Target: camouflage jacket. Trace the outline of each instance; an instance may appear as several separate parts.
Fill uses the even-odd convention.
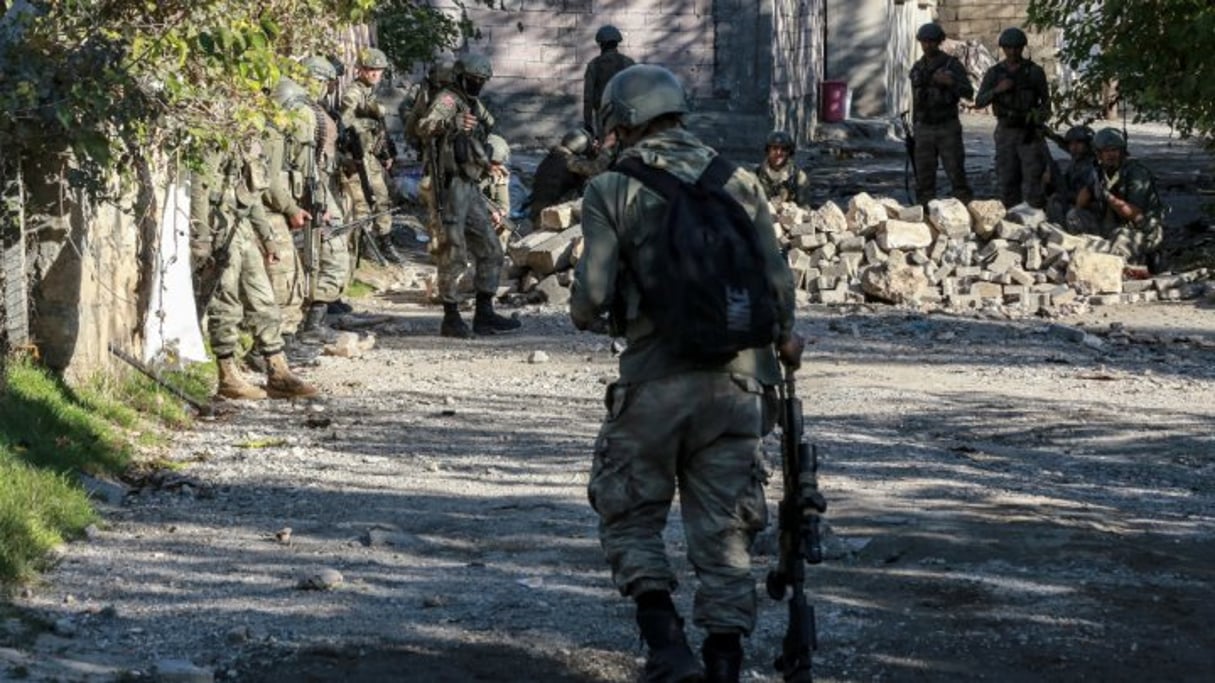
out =
[[[418,133],[427,144],[434,141],[440,170],[446,174],[458,174],[474,182],[480,182],[488,172],[489,158],[487,151],[487,138],[494,122],[484,104],[477,98],[466,95],[457,86],[447,86],[438,92],[425,115],[417,124]],[[464,131],[460,124],[460,115],[471,111],[477,118],[479,124],[471,131]]]
[[[623,328],[630,344],[620,358],[620,378],[626,382],[646,381],[690,371],[712,371],[733,373],[756,378],[761,383],[770,386],[780,382],[780,370],[773,348],[755,348],[740,353],[726,365],[707,367],[677,355],[668,343],[657,335],[654,323],[644,315],[642,297],[635,273],[664,267],[653,248],[655,232],[665,227],[665,199],[639,181],[610,170],[593,178],[584,193],[582,215],[585,250],[576,267],[570,306],[571,317],[577,326],[586,327],[602,314],[615,308],[625,318],[614,322]],[[781,340],[792,333],[794,318],[794,282],[776,241],[772,220],[762,189],[751,172],[739,167],[725,188],[753,218],[766,259],[765,269],[779,300]],[[622,152],[621,158],[637,157],[648,165],[661,168],[691,183],[703,172],[716,153],[684,129],[671,129],[650,136]]]
[[[1049,87],[1044,70],[1031,60],[1025,59],[1013,71],[1007,61],[1002,61],[989,68],[985,74],[975,99],[975,104],[979,107],[991,106],[1001,125],[1009,127],[1024,127],[1028,125],[1045,125],[1050,118],[1051,108]],[[995,93],[995,87],[1006,78],[1014,82],[1014,88],[1001,93]]]
[[[192,239],[222,244],[229,240],[229,231],[237,229],[245,220],[263,244],[273,241],[273,233],[265,209],[264,196],[269,187],[269,163],[266,156],[268,145],[259,139],[224,153],[214,152],[204,160],[204,168],[192,176],[190,192],[191,204],[190,213]]]
[[[1069,160],[1060,166],[1058,170],[1058,176],[1054,180],[1055,192],[1070,206],[1074,205],[1081,190],[1087,187],[1096,195],[1097,171],[1095,158],[1090,154],[1085,154],[1079,158]]]
[[[603,52],[588,63],[584,76],[583,103],[583,119],[585,128],[589,131],[596,131],[595,120],[604,88],[609,80],[618,72],[634,64],[633,60],[614,49],[610,49]]]
[[[333,122],[321,108],[305,101],[289,106],[287,122],[274,133],[268,148],[270,175],[266,200],[267,208],[288,217],[295,216],[303,208],[315,214],[314,203],[323,207],[331,222],[341,222],[341,211],[330,189],[329,179],[333,169],[333,150],[318,154],[318,146],[325,144],[336,144],[336,140],[329,141],[330,135],[335,133]],[[320,193],[318,197],[312,197],[313,187]]]
[[[374,94],[373,87],[365,82],[357,79],[350,84],[342,95],[339,107],[340,123],[349,135],[357,135],[365,159],[385,156],[387,139],[387,133],[383,118],[383,109]]]
[[[782,169],[774,169],[765,161],[754,168],[754,172],[769,201],[792,201],[798,204],[806,204],[808,198],[809,182],[807,174],[790,161]]]
[[[577,155],[565,147],[558,145],[551,150],[536,168],[533,181],[530,210],[534,221],[542,210],[550,206],[574,199],[580,195],[588,179],[607,169],[609,161],[608,155],[604,154],[594,160]]]
[[[1165,207],[1158,193],[1154,176],[1146,166],[1136,160],[1127,159],[1115,173],[1111,174],[1100,168],[1096,170],[1097,181],[1104,192],[1099,192],[1098,197],[1104,197],[1106,193],[1112,194],[1129,203],[1144,213],[1144,221],[1161,220],[1165,212]],[[1120,217],[1115,219],[1107,216],[1107,222],[1121,222]],[[1112,209],[1108,209],[1109,215],[1114,213]]]
[[[924,56],[915,62],[909,74],[912,87],[913,101],[913,121],[920,124],[935,125],[957,120],[960,100],[973,98],[974,90],[964,66],[954,57],[944,53],[939,53],[931,58]],[[949,86],[941,85],[934,82],[934,75],[943,69],[953,76],[953,84]]]

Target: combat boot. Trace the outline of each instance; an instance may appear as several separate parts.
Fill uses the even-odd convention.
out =
[[[376,241],[376,245],[386,261],[389,263],[398,265],[404,263],[404,258],[397,249],[395,244],[392,239],[390,234],[378,235]]]
[[[459,313],[458,304],[454,303],[443,303],[444,314],[439,333],[444,337],[463,338],[468,338],[472,336],[472,332]]]
[[[739,683],[743,657],[739,634],[710,634],[706,639],[702,647],[702,658],[705,668],[705,683]]]
[[[267,392],[260,387],[250,383],[239,372],[235,358],[230,356],[217,359],[218,371],[218,382],[217,395],[231,399],[254,400],[261,400],[267,398]]]
[[[703,681],[703,671],[687,642],[683,627],[683,620],[673,610],[659,609],[639,609],[636,616],[642,637],[649,649],[644,669],[644,680],[648,683],[689,683]]]
[[[491,335],[516,330],[521,326],[521,322],[516,318],[507,318],[496,313],[493,308],[493,294],[478,292],[476,296],[476,304],[473,323],[473,331],[478,335]]]
[[[266,360],[269,367],[267,378],[266,391],[271,398],[305,398],[317,395],[318,391],[315,387],[305,382],[293,373],[288,366],[285,355],[280,351],[266,356]]]
[[[328,304],[322,303],[313,303],[309,307],[298,329],[296,336],[300,343],[313,345],[330,344],[337,341],[338,335],[336,331],[323,323],[328,311]]]
[[[327,312],[334,315],[343,315],[353,313],[353,307],[340,299],[327,304],[328,309]]]
[[[321,349],[319,345],[310,345],[302,342],[295,335],[283,334],[282,338],[284,344],[283,351],[290,365],[297,367],[311,367],[319,365],[318,359]],[[261,358],[261,372],[267,372],[268,368],[265,364],[264,357],[257,354],[250,354],[246,361],[247,363],[255,358]]]

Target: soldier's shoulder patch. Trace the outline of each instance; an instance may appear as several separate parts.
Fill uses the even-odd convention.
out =
[[[446,107],[454,107],[456,104],[456,100],[454,95],[449,92],[445,92],[440,99],[441,104]]]

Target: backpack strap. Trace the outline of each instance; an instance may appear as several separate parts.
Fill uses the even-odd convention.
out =
[[[647,165],[637,157],[630,157],[616,163],[611,169],[637,179],[669,200],[679,191],[684,181],[668,171]],[[733,175],[736,167],[720,155],[715,155],[695,183],[707,189],[717,189],[723,187]]]

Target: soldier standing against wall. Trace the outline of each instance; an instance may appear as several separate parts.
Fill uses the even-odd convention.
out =
[[[438,271],[438,289],[444,312],[439,334],[446,337],[467,338],[474,333],[484,335],[510,331],[521,326],[517,319],[503,317],[494,311],[493,300],[499,285],[504,252],[492,226],[480,185],[489,172],[488,123],[476,113],[484,109],[477,96],[492,75],[492,66],[486,56],[466,55],[455,63],[453,83],[439,92],[427,113],[418,124],[418,132],[427,143],[432,143],[437,157],[434,164],[436,176],[431,178],[432,190],[437,196],[442,227],[435,253]],[[476,302],[472,331],[458,312],[461,298],[458,288],[459,280],[469,267],[469,254],[474,258]]]
[[[352,199],[353,218],[357,219],[376,213],[383,213],[373,221],[377,248],[388,262],[399,264],[404,262],[391,239],[393,220],[390,211],[392,204],[385,176],[393,161],[390,142],[384,121],[384,112],[374,93],[389,63],[385,54],[376,48],[365,48],[359,52],[356,65],[357,75],[341,98],[340,113],[341,124],[347,130],[349,147],[345,150],[353,156],[353,167],[346,174],[346,187]]]
[[[646,300],[639,283],[657,277],[652,271],[667,266],[656,233],[666,228],[667,203],[659,193],[627,175],[609,170],[590,181],[583,200],[584,256],[578,261],[570,307],[571,319],[579,329],[595,328],[604,312],[623,302],[613,323],[630,341],[620,360],[620,379],[609,387],[605,401],[609,410],[597,439],[588,495],[600,519],[600,539],[618,589],[636,602],[636,619],[649,651],[645,667],[646,681],[701,681],[737,683],[743,658],[741,636],[754,630],[757,605],[748,546],[766,521],[761,440],[773,424],[772,388],[782,379],[773,346],[746,349],[721,362],[698,362],[679,354],[676,341],[659,332],[652,315],[658,302]],[[601,133],[616,132],[622,159],[637,159],[692,184],[709,168],[718,154],[683,128],[683,117],[689,110],[682,84],[672,73],[659,66],[639,65],[627,68],[609,82],[600,111]],[[804,344],[794,332],[793,278],[780,252],[762,189],[750,171],[736,167],[723,187],[754,225],[764,276],[771,288],[780,360],[795,368]],[[698,576],[693,621],[708,632],[702,648],[703,671],[691,651],[670,593],[678,583],[667,557],[662,533],[678,487],[690,559]]]
[[[228,398],[247,399],[306,397],[316,395],[317,389],[301,380],[291,372],[283,352],[280,312],[267,274],[260,242],[270,242],[272,234],[266,216],[263,196],[268,186],[267,164],[261,144],[256,142],[226,154],[215,154],[208,159],[206,171],[195,174],[191,184],[192,257],[196,262],[212,260],[223,265],[216,274],[213,293],[206,307],[211,349],[217,359],[219,374],[218,395]],[[251,328],[254,343],[253,352],[264,356],[268,368],[265,389],[250,383],[240,374],[235,357],[239,344],[239,328],[243,318]]]
[[[964,67],[956,58],[941,51],[940,46],[945,37],[943,29],[937,23],[926,23],[919,28],[916,35],[924,55],[911,67],[910,76],[913,93],[913,113],[915,148],[914,159],[916,183],[916,201],[924,206],[936,196],[936,171],[939,159],[950,182],[953,197],[967,203],[974,197],[965,173],[965,152],[959,115],[960,99],[973,97],[974,90]]]
[[[1044,70],[1031,60],[1022,57],[1028,36],[1020,29],[1013,27],[1004,30],[997,39],[1006,59],[987,69],[974,102],[980,107],[992,106],[998,121],[994,136],[996,151],[996,170],[1002,200],[1006,207],[1011,207],[1024,201],[1036,208],[1044,208],[1046,200],[1043,181],[1048,155],[1040,129],[1047,124],[1051,114],[1049,87]]]
[[[596,31],[595,40],[601,50],[600,54],[589,62],[584,73],[583,114],[584,127],[588,131],[595,131],[595,118],[603,91],[609,80],[618,72],[634,64],[632,59],[619,52],[617,48],[623,37],[619,29],[611,25],[604,25]]]

